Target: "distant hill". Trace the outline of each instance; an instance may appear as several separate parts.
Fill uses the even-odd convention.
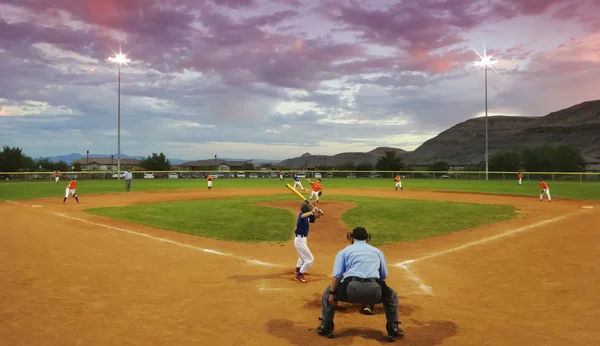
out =
[[[291,158],[279,162],[280,165],[294,169],[304,167],[312,168],[318,166],[339,166],[349,161],[353,161],[356,165],[368,163],[374,165],[381,156],[385,155],[385,151],[395,151],[399,157],[407,156],[408,152],[402,149],[385,147],[380,147],[368,152],[347,152],[334,155],[313,155],[309,153],[306,153],[299,157]]]
[[[566,144],[578,149],[585,158],[600,158],[600,100],[586,102],[540,117],[494,116],[488,118],[489,152],[518,149],[530,146],[546,144],[552,145],[559,144]],[[424,143],[406,157],[407,164],[430,164],[437,160],[442,160],[454,164],[470,164],[477,165],[485,160],[485,118],[479,116],[456,125]]]
[[[66,155],[61,155],[47,158],[53,162],[63,161],[69,164],[75,160],[87,157],[85,154],[73,153]],[[252,159],[252,163],[276,163],[280,160],[256,159]],[[193,160],[174,159],[168,158],[172,165],[177,165]],[[90,153],[88,157],[101,158],[110,158],[112,154],[94,154]],[[148,156],[132,156],[121,154],[121,159],[143,159]],[[238,159],[222,158],[223,160],[230,161],[245,161],[249,159]],[[117,158],[117,154],[113,154],[115,159]]]

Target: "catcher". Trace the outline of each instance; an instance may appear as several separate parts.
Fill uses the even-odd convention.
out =
[[[314,258],[310,250],[307,245],[307,238],[309,231],[309,225],[314,222],[323,215],[322,210],[310,204],[307,200],[302,200],[300,207],[300,212],[297,219],[295,231],[294,245],[297,251],[299,257],[295,269],[295,280],[299,281],[303,283],[307,283],[307,281],[304,274],[308,271],[314,262]]]
[[[326,288],[322,296],[322,312],[321,323],[317,329],[317,333],[323,336],[333,337],[335,307],[338,301],[368,305],[376,304],[382,302],[387,320],[386,328],[389,342],[398,340],[404,337],[404,331],[398,327],[398,294],[385,283],[388,272],[384,254],[378,249],[366,243],[371,239],[364,227],[357,227],[352,232],[347,234],[347,239],[351,241],[350,245],[340,251],[336,256],[333,271],[333,279],[331,285]]]

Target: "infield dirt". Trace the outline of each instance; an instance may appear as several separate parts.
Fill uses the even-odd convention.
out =
[[[0,345],[371,345],[384,344],[385,318],[379,305],[375,316],[358,315],[357,306],[343,305],[336,315],[336,338],[323,339],[314,332],[319,322],[321,293],[328,284],[335,254],[346,245],[345,234],[351,229],[339,219],[343,211],[352,207],[352,203],[322,200],[326,216],[312,226],[309,245],[316,259],[306,285],[293,280],[293,270],[297,258],[292,241],[278,244],[247,244],[218,241],[95,216],[82,211],[89,208],[192,199],[284,194],[280,189],[217,189],[210,191],[170,191],[81,196],[82,203],[61,205],[61,197],[0,204],[1,229],[0,234]],[[536,198],[414,191],[395,192],[378,189],[327,189],[329,194],[435,200],[515,205],[521,212],[517,219],[409,243],[382,246],[391,272],[387,283],[400,294],[400,317],[407,336],[397,345],[600,345],[600,332],[596,325],[600,310],[600,256],[596,255],[600,236],[600,203],[559,200],[539,202]],[[268,203],[274,207],[296,210],[299,202],[291,196],[290,201]],[[392,265],[421,257],[406,270]],[[519,229],[523,231],[476,244],[472,243]],[[273,267],[245,261],[240,258],[272,263]],[[211,249],[231,256],[197,250]],[[420,283],[432,288],[429,293],[422,290]],[[292,232],[294,225],[281,225]],[[594,209],[581,209],[586,204]],[[540,226],[522,229],[543,222]]]

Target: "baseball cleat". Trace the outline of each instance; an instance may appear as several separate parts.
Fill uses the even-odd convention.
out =
[[[325,323],[322,318],[320,318],[318,319],[322,321],[321,323],[317,328],[316,330],[319,335],[324,336],[331,338],[333,338],[334,327],[334,323],[332,321],[331,326],[332,327],[327,327],[325,324]]]
[[[375,310],[373,305],[361,305],[361,313],[367,315],[375,315]]]
[[[398,327],[398,324],[400,324],[400,322],[388,322],[386,326],[386,329],[388,333],[388,337],[387,338],[389,342],[393,342],[397,340],[401,339],[404,337],[405,333],[402,329]]]
[[[303,283],[307,283],[307,281],[304,275],[296,275],[295,277],[295,281],[296,280]]]

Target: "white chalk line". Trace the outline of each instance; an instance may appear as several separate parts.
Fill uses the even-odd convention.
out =
[[[274,288],[266,286],[264,283],[260,283],[262,284],[255,286],[257,287],[259,291],[286,291],[290,292],[294,290],[287,288]]]
[[[265,266],[277,267],[281,267],[281,265],[274,264],[257,260],[249,259],[231,254],[227,253],[220,252],[215,250],[202,248],[200,247],[187,244],[164,238],[152,236],[147,234],[133,231],[121,228],[99,223],[90,221],[83,219],[74,217],[59,213],[53,212],[51,214],[61,217],[76,221],[82,222],[96,226],[102,227],[122,232],[147,238],[154,240],[171,244],[195,250],[222,256],[234,258],[247,262],[247,263]]]
[[[395,266],[400,267],[419,261],[440,256],[458,251],[477,245],[483,244],[489,242],[508,236],[535,228],[562,220],[583,212],[582,210],[574,212],[550,219],[549,219],[532,224],[522,227],[514,229],[492,236],[488,237],[475,241],[464,244],[460,246],[437,252],[433,253],[415,259],[407,260],[393,265]]]
[[[175,241],[169,239],[152,236],[147,234],[133,231],[100,223],[94,222],[79,218],[74,217],[59,213],[53,212],[50,214],[76,221],[84,222],[89,224],[114,230],[151,239],[195,250],[213,254],[237,259],[252,264],[273,267],[283,267],[282,265],[269,263],[267,262],[246,258],[227,253],[220,252],[215,250],[203,248]],[[18,205],[29,206],[15,201],[6,200],[5,202]],[[29,207],[39,207],[36,205],[32,205]]]
[[[422,294],[433,295],[433,291],[431,287],[425,284],[423,280],[409,269],[409,265],[419,261],[436,257],[455,252],[474,246],[493,241],[507,236],[526,231],[533,228],[556,222],[570,217],[583,212],[582,210],[574,212],[550,219],[542,221],[522,227],[514,229],[492,236],[464,244],[463,245],[446,250],[437,252],[414,259],[404,261],[393,265],[393,266],[401,268],[405,270],[409,278],[417,284]]]

